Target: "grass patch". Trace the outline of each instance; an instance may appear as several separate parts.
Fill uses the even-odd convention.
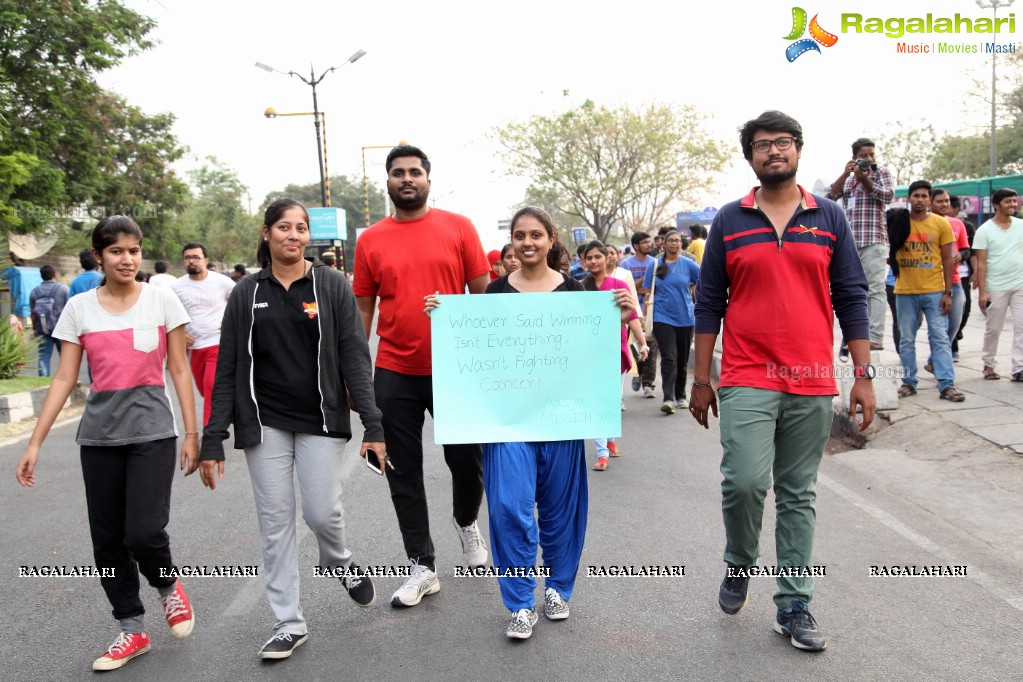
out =
[[[13,379],[0,380],[0,395],[6,395],[48,386],[51,381],[51,377],[17,377]]]

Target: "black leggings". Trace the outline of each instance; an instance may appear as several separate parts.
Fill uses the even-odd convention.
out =
[[[113,617],[120,620],[141,615],[145,612],[139,594],[139,572],[157,589],[168,587],[177,582],[175,577],[162,577],[159,570],[173,567],[168,534],[165,529],[169,520],[171,490],[177,458],[175,453],[176,437],[118,446],[81,446],[81,460],[96,568],[113,570],[113,576],[101,577],[101,583],[113,608]]]
[[[664,323],[654,322],[653,333],[659,345],[661,354],[661,370],[662,388],[665,401],[686,400],[687,369],[689,354],[693,333],[693,326],[678,327]]]

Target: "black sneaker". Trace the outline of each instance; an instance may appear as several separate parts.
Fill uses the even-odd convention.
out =
[[[356,563],[351,563],[347,568],[344,575],[340,578],[342,584],[355,603],[361,607],[367,608],[372,606],[376,600],[375,587],[370,577]]]
[[[740,612],[746,604],[748,595],[749,578],[745,568],[728,564],[728,570],[719,590],[719,605],[723,612],[730,615],[734,615]]]
[[[850,354],[850,350],[849,352],[848,346],[843,344],[840,349],[839,354],[839,359],[844,362],[849,360]]]
[[[785,636],[789,636],[791,644],[798,649],[810,651],[820,651],[826,649],[826,640],[809,611],[807,603],[802,601],[794,600],[790,608],[778,611],[776,621],[773,627],[774,631]]]
[[[289,658],[297,647],[304,643],[308,638],[308,634],[298,635],[290,633],[281,632],[274,635],[259,651],[259,657],[263,659],[270,659],[272,660]]]

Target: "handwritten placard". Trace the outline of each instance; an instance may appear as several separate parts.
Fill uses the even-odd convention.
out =
[[[614,304],[611,292],[553,292],[539,293],[440,296],[441,305],[431,313],[435,440],[438,444],[565,440],[621,436],[620,309]]]

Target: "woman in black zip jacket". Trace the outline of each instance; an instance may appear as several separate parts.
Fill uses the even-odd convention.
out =
[[[258,256],[262,271],[242,279],[231,294],[222,324],[220,352],[212,395],[211,415],[202,442],[200,473],[205,486],[216,488],[215,471],[223,479],[224,445],[229,425],[234,424],[235,447],[244,450],[254,493],[261,536],[266,592],[275,617],[274,634],[258,653],[262,659],[288,658],[309,636],[299,601],[294,472],[301,488],[303,518],[318,540],[320,567],[339,577],[355,603],[368,608],[376,601],[372,580],[354,563],[345,541],[345,528],[341,496],[340,459],[352,434],[346,388],[366,430],[360,455],[371,449],[383,460],[386,454],[380,413],[376,406],[369,351],[351,286],[337,270],[307,262],[303,256],[310,237],[306,208],[293,199],[280,199],[267,207]]]

